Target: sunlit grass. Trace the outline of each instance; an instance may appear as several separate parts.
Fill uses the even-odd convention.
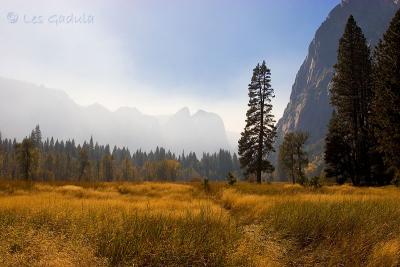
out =
[[[8,232],[12,235],[24,235],[25,231],[34,236],[33,240],[55,236],[59,239],[73,240],[85,247],[91,253],[98,258],[98,262],[114,265],[149,265],[153,266],[166,265],[170,266],[195,265],[221,265],[225,260],[228,250],[232,248],[235,237],[234,226],[227,212],[206,197],[193,199],[191,186],[170,184],[148,184],[135,185],[112,185],[98,189],[84,188],[74,185],[52,187],[47,185],[34,185],[28,193],[17,190],[15,194],[0,197],[0,227],[2,232]],[[26,249],[31,247],[26,243],[16,244],[9,238],[1,238],[2,253],[6,253],[7,257],[2,257],[4,262],[0,261],[0,265],[29,264],[32,260],[31,254],[37,257],[33,262],[41,262],[49,259],[38,253],[32,253]],[[59,260],[56,254],[54,260]],[[46,237],[43,233],[49,233]]]
[[[36,183],[32,184],[4,181],[0,182],[0,266],[108,266],[112,265],[163,266],[321,266],[398,266],[400,258],[400,190],[394,187],[376,188],[356,188],[348,185],[325,187],[316,189],[287,184],[260,185],[241,183],[231,187],[223,183],[212,183],[206,191],[200,183],[175,184],[169,183],[144,183],[52,184]]]
[[[400,235],[400,190],[394,187],[378,188],[356,188],[349,186],[341,186],[325,187],[319,190],[287,185],[276,185],[254,188],[252,192],[250,185],[241,185],[234,189],[225,190],[222,197],[224,205],[240,218],[243,224],[250,224],[254,223],[262,225],[264,235],[273,236],[285,243],[285,247],[292,252],[282,260],[287,264],[315,266],[319,264],[328,263],[328,265],[361,266],[386,263],[380,266],[398,266],[400,255],[398,239]],[[281,195],[276,193],[280,186]]]

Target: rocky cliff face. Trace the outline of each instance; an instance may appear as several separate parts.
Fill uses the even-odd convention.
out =
[[[333,73],[333,67],[336,62],[338,42],[344,31],[345,25],[349,16],[353,15],[362,29],[371,46],[371,50],[383,35],[395,13],[400,8],[400,1],[396,0],[341,0],[343,1],[332,10],[327,18],[318,29],[309,47],[308,55],[300,68],[293,85],[289,104],[286,108],[283,116],[278,122],[278,136],[277,147],[282,141],[285,133],[299,130],[309,132],[310,136],[308,148],[312,161],[318,165],[320,171],[323,159],[324,138],[327,130],[327,126],[332,113],[332,109],[329,102],[329,88]]]

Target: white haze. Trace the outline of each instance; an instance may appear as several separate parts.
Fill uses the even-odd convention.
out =
[[[126,53],[129,49],[124,41],[114,36],[110,24],[114,12],[118,12],[118,9],[110,9],[112,1],[99,1],[95,4],[76,0],[62,1],[37,0],[34,4],[19,0],[1,0],[0,21],[0,31],[5,38],[0,44],[0,76],[17,80],[42,84],[47,87],[60,89],[66,92],[76,102],[81,105],[90,105],[94,103],[99,103],[111,110],[115,110],[122,106],[136,107],[145,113],[154,115],[172,113],[184,106],[188,106],[193,110],[201,109],[210,110],[219,114],[223,117],[228,129],[240,130],[243,126],[247,92],[243,90],[243,98],[239,100],[203,99],[193,97],[189,94],[175,92],[202,90],[202,88],[180,88],[170,87],[156,88],[138,81],[134,75],[138,67],[134,57],[130,58]],[[91,25],[51,25],[47,23],[36,25],[20,23],[26,13],[30,17],[35,15],[47,17],[53,14],[93,14],[95,23]],[[240,77],[231,81],[230,88],[246,87],[247,77]],[[11,12],[19,14],[19,23],[12,24],[7,21],[7,15]],[[133,2],[125,5],[133,9],[138,2]],[[242,73],[250,74],[251,66]]]
[[[123,107],[113,112],[98,104],[91,105],[86,107],[77,104],[62,91],[47,88],[9,79],[0,78],[0,129],[5,137],[15,137],[20,139],[29,134],[36,124],[40,125],[44,136],[57,138],[61,140],[75,139],[79,143],[89,140],[91,136],[101,144],[107,144],[121,146],[127,146],[131,151],[139,149],[148,151],[153,150],[159,145],[176,153],[188,152],[192,151],[201,156],[203,152],[217,152],[220,148],[231,150],[235,147],[229,143],[222,119],[218,115],[200,110],[191,115],[188,108],[183,108],[173,115],[155,116],[145,115],[135,108]]]

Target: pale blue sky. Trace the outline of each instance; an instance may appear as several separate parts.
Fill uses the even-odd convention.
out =
[[[154,0],[130,1],[118,0],[82,1],[45,1],[1,0],[0,30],[5,41],[0,44],[0,75],[64,90],[79,103],[85,105],[97,102],[111,109],[121,106],[133,106],[147,114],[160,114],[171,113],[186,105],[193,111],[203,109],[221,114],[228,130],[239,132],[243,126],[247,100],[247,85],[251,77],[252,68],[260,61],[265,60],[272,71],[272,83],[276,93],[274,112],[278,120],[286,106],[297,71],[307,54],[307,50],[316,30],[339,0]],[[83,14],[95,16],[92,24],[50,24],[48,18],[53,15],[79,15]],[[42,23],[34,25],[26,22],[34,16],[42,16]],[[19,15],[19,21],[10,24],[9,12]]]

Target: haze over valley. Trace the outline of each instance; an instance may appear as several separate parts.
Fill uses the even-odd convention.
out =
[[[88,106],[77,105],[64,91],[34,85],[29,83],[0,78],[0,114],[13,114],[9,116],[1,116],[0,121],[3,137],[15,137],[19,140],[28,135],[35,125],[39,124],[43,132],[44,136],[51,137],[61,140],[75,139],[76,142],[81,143],[88,141],[91,137],[100,144],[108,144],[112,146],[127,147],[132,151],[140,149],[146,151],[153,150],[157,147],[164,147],[177,154],[184,152],[194,152],[200,156],[204,153],[213,153],[223,149],[234,151],[237,144],[230,143],[222,119],[216,114],[200,110],[192,114],[188,108],[184,107],[172,115],[152,116],[141,113],[138,109],[131,107],[122,107],[112,112],[100,104],[95,104]]]

